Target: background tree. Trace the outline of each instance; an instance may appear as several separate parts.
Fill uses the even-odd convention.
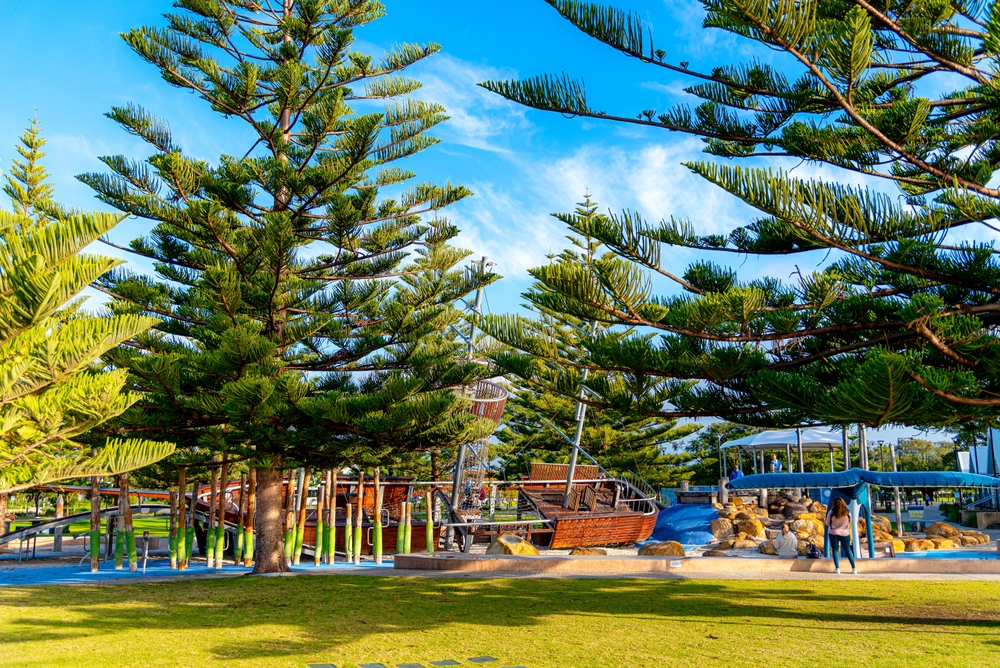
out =
[[[949,441],[941,441],[933,442],[925,439],[915,438],[907,438],[898,440],[897,449],[897,463],[900,470],[907,471],[938,471],[955,469],[954,454],[955,445]]]
[[[436,44],[401,44],[377,58],[354,49],[354,31],[383,15],[381,4],[370,0],[270,2],[179,0],[165,27],[136,28],[123,35],[128,45],[173,85],[196,94],[214,110],[249,130],[247,143],[211,162],[184,154],[166,124],[137,106],[115,107],[108,116],[149,144],[154,153],[143,162],[120,156],[102,158],[112,173],[81,176],[107,204],[156,224],[151,233],[123,249],[153,261],[156,277],[120,271],[101,280],[100,288],[121,300],[116,309],[157,317],[158,327],[108,355],[118,368],[127,369],[144,401],[115,424],[116,432],[170,435],[184,449],[223,454],[257,467],[258,523],[255,572],[284,571],[281,501],[282,471],[297,467],[375,466],[392,460],[398,450],[426,450],[483,438],[493,427],[461,411],[466,403],[455,390],[483,374],[481,365],[460,362],[460,345],[445,335],[460,317],[452,302],[494,278],[484,272],[463,273],[454,269],[468,254],[447,244],[459,231],[436,212],[471,193],[460,185],[405,184],[416,176],[395,163],[436,143],[427,132],[446,118],[442,106],[407,97],[421,86],[400,71],[440,50]]]
[[[519,103],[544,110],[699,136],[711,155],[728,160],[754,158],[752,166],[695,161],[686,167],[756,209],[760,217],[726,235],[698,235],[695,223],[671,218],[654,224],[629,211],[599,219],[567,219],[571,231],[602,241],[614,254],[590,266],[569,261],[540,268],[533,274],[551,295],[548,302],[561,313],[598,322],[600,329],[581,344],[589,353],[579,368],[625,375],[634,380],[599,393],[608,405],[632,405],[644,415],[668,418],[710,415],[761,426],[854,422],[930,426],[996,423],[1000,397],[996,328],[1000,311],[1000,265],[989,234],[1000,205],[1000,193],[992,184],[1000,156],[994,130],[999,108],[994,94],[1000,45],[1000,9],[992,2],[917,0],[873,5],[863,0],[703,0],[706,29],[721,30],[769,55],[701,70],[668,61],[639,14],[573,0],[546,0],[572,25],[655,71],[689,80],[686,92],[699,100],[698,106],[614,114],[589,103],[583,82],[566,75],[484,83],[484,87]],[[808,252],[822,268],[787,282],[775,279],[741,280],[736,271],[707,258],[683,268],[673,266],[663,246],[697,249],[711,259],[746,253],[790,258]],[[518,317],[491,318],[485,326],[495,337],[530,356],[558,361],[558,352],[537,346],[530,326]],[[804,161],[848,174],[853,185],[820,179],[792,178],[785,168]],[[547,383],[533,365],[510,362],[534,383]],[[652,278],[671,280],[679,292],[655,295]],[[572,393],[550,382],[551,390]]]
[[[5,178],[4,191],[12,197],[17,213],[0,210],[0,492],[5,502],[8,493],[75,477],[112,475],[144,466],[170,455],[173,444],[137,439],[109,439],[95,449],[77,439],[87,431],[123,413],[139,397],[126,389],[126,371],[107,369],[98,359],[113,347],[142,333],[156,321],[139,315],[91,316],[84,311],[80,294],[89,283],[121,263],[117,260],[83,252],[85,248],[120,222],[125,216],[97,213],[50,216],[55,207],[40,159],[42,142],[35,122],[22,138],[21,155],[25,158]]]

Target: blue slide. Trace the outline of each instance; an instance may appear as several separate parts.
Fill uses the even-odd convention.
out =
[[[716,539],[709,529],[711,521],[718,518],[718,511],[708,504],[679,504],[660,510],[650,541],[662,541],[669,540],[676,541],[684,545],[703,545]]]

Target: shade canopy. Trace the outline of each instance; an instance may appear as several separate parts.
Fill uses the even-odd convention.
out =
[[[798,442],[797,429],[786,429],[782,430],[769,430],[724,443],[722,449],[737,448],[756,451],[765,450],[785,450],[786,446],[796,446]],[[843,444],[843,435],[841,431],[833,431],[809,428],[801,430],[803,449],[814,450],[827,450]]]
[[[744,489],[830,488],[845,488],[864,483],[885,487],[979,487],[1000,488],[1000,478],[975,474],[944,471],[918,472],[905,472],[873,471],[854,468],[847,471],[823,473],[771,473],[747,475],[728,482],[726,487],[733,490]]]

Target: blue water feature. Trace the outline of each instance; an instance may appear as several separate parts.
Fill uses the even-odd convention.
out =
[[[660,511],[650,541],[662,541],[669,540],[676,541],[684,545],[702,545],[710,542],[716,539],[709,529],[711,520],[718,518],[718,511],[708,504],[679,504]]]

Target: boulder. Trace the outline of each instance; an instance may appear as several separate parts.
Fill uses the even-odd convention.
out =
[[[806,556],[808,552],[808,543],[804,540],[799,540],[797,547],[797,552],[799,556]]]
[[[538,556],[539,552],[535,546],[521,538],[513,534],[506,533],[498,536],[490,543],[486,550],[486,554],[498,555]]]
[[[886,532],[891,532],[891,521],[887,518],[883,516],[875,515],[871,517],[874,527]]]
[[[747,510],[742,510],[736,514],[735,521],[740,522],[752,519],[756,519],[756,515],[752,513]]]
[[[583,547],[576,547],[570,552],[570,556],[607,556],[607,550],[603,548]]]
[[[704,557],[726,557],[731,556],[728,554],[720,550],[708,550],[701,555]]]
[[[781,531],[778,529],[771,529],[767,528],[769,529],[765,529],[765,539],[772,540],[776,538],[781,535]]]
[[[753,519],[749,519],[741,522],[737,525],[738,531],[745,533],[749,536],[757,538],[765,538],[764,528],[760,521]]]
[[[894,552],[899,553],[906,551],[906,547],[904,541],[899,539],[893,539],[890,541],[893,547]]]
[[[715,549],[720,550],[725,550],[733,548],[735,543],[735,539],[728,540],[722,541],[717,545],[716,544]]]
[[[915,552],[922,551],[925,549],[922,545],[920,540],[911,538],[903,541],[904,543],[906,553],[907,552]]]
[[[953,539],[959,541],[962,546],[973,546],[982,544],[978,537],[966,535],[962,535],[957,537]]]
[[[664,541],[653,543],[646,543],[639,549],[638,556],[656,556],[679,557],[685,556],[685,552],[683,546],[679,543],[675,541]]]
[[[919,541],[923,550],[931,550],[935,549],[935,544],[929,540],[924,539]]]
[[[949,538],[960,534],[959,530],[950,524],[943,522],[935,522],[926,528],[925,533],[928,536],[939,536]]]
[[[760,544],[758,549],[760,553],[767,555],[778,556],[778,551],[773,540],[770,540]]]
[[[734,520],[737,514],[735,510],[729,509],[718,510],[718,515],[720,519]]]
[[[821,518],[817,514],[812,512],[804,513],[798,515],[793,519],[800,520],[820,520]]]
[[[955,544],[953,540],[936,536],[928,539],[935,545],[935,549],[951,549],[955,547]]]
[[[743,499],[740,497],[732,497],[731,500],[732,504],[737,507],[742,507],[744,504]]]
[[[719,510],[723,509],[723,505],[717,502],[713,502],[711,505],[713,509]]]
[[[733,525],[731,521],[723,518],[721,518],[710,521],[710,531],[715,537],[719,538],[729,536],[733,534]]]
[[[784,506],[782,510],[783,515],[787,518],[793,518],[800,514],[807,513],[808,509],[806,506],[794,503],[789,503]]]
[[[734,549],[758,549],[758,543],[753,540],[749,540],[737,539],[734,543]]]
[[[824,536],[814,534],[805,539],[807,543],[810,543],[821,549],[824,547]]]
[[[768,510],[764,508],[758,507],[754,507],[752,510],[757,518],[768,518]]]

